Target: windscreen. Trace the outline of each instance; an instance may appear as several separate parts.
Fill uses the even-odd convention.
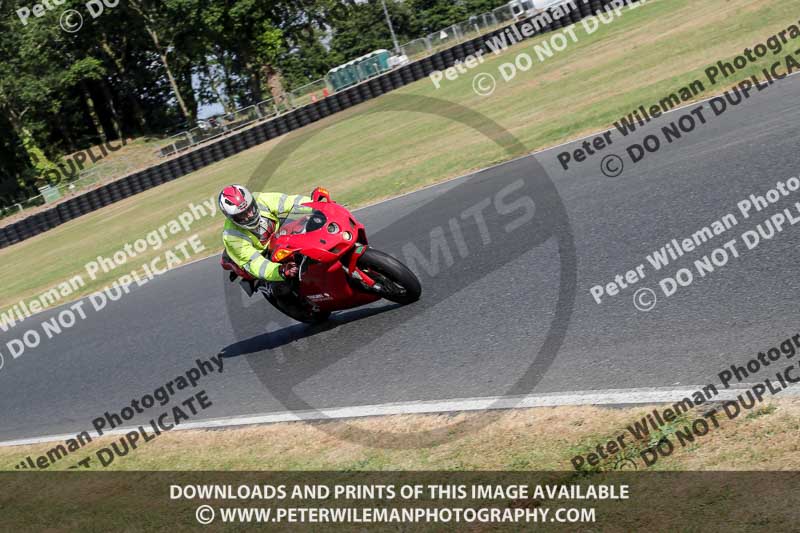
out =
[[[327,220],[326,216],[323,212],[301,205],[293,208],[284,220],[278,232],[278,236],[303,234],[307,232],[314,231],[323,227]]]

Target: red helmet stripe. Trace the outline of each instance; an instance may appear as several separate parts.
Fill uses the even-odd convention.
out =
[[[224,189],[222,193],[225,199],[234,205],[239,206],[243,208],[245,201],[245,197],[239,188],[233,186],[229,186]]]

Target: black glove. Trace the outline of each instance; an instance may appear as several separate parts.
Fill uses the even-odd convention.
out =
[[[285,279],[290,279],[295,277],[298,273],[298,268],[295,262],[289,262],[284,264],[279,267],[279,272],[281,276]]]

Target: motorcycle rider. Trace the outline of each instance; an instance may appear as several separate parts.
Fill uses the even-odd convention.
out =
[[[296,277],[299,269],[294,262],[284,263],[274,263],[264,256],[269,239],[280,226],[280,218],[285,217],[296,207],[312,200],[308,196],[277,193],[251,193],[245,186],[234,184],[224,188],[219,195],[218,201],[221,212],[226,216],[222,237],[225,250],[222,259],[222,266],[244,280],[243,288],[250,296],[262,285],[270,286],[269,282],[280,282]]]

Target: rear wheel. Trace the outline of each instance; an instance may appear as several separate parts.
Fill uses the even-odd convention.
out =
[[[315,311],[311,305],[304,301],[300,301],[291,294],[285,294],[268,296],[265,292],[264,297],[281,312],[297,321],[309,324],[316,324],[324,322],[331,316],[331,311]]]
[[[327,321],[331,314],[331,311],[313,311],[309,310],[305,312],[291,317],[298,321],[309,324],[318,324]]]
[[[416,275],[402,263],[393,257],[373,248],[369,248],[358,260],[358,267],[378,283],[382,287],[377,292],[384,298],[390,301],[404,305],[412,303],[418,300],[421,294],[421,284]]]

